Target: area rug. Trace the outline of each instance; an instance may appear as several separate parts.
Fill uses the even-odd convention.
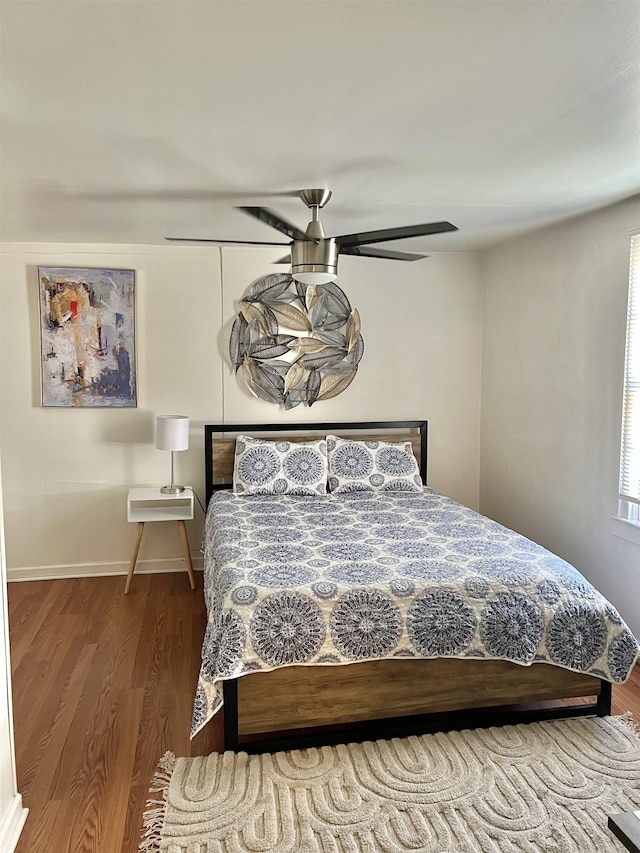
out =
[[[146,832],[139,849],[145,853],[393,853],[400,851],[436,853],[605,853],[624,849],[607,829],[607,815],[640,809],[640,740],[630,715],[621,717],[583,718],[437,734],[253,756],[228,752],[199,758],[176,758],[169,752],[162,758],[152,791],[156,794],[145,814]]]

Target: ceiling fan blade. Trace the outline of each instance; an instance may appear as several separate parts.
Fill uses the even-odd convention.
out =
[[[269,225],[294,240],[303,240],[307,239],[304,232],[285,220],[277,214],[263,207],[249,206],[241,206],[238,209],[259,220]]]
[[[434,222],[425,224],[378,230],[339,236],[335,238],[340,247],[349,246],[357,246],[365,244],[375,243],[441,233],[458,230],[457,227],[448,222]]]
[[[274,262],[276,264],[286,264],[290,265],[291,263],[291,257],[292,256],[288,255]]]
[[[357,246],[340,246],[340,254],[397,260],[408,261],[413,261],[429,257],[428,255],[395,251],[389,251],[366,246],[362,248]]]
[[[163,239],[170,241],[200,243],[209,243],[217,245],[242,245],[265,246],[288,246],[289,243],[257,241],[244,241],[222,240],[203,238],[175,237],[166,237]]]

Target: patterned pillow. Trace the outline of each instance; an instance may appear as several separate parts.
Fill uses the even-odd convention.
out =
[[[411,442],[369,441],[358,441],[327,435],[329,490],[333,493],[360,491],[422,491],[423,486],[417,461],[413,453]]]
[[[263,494],[283,494],[310,495],[327,494],[327,444],[325,439],[306,442],[272,441],[262,440],[241,435],[236,438],[233,483],[234,494],[250,495]]]

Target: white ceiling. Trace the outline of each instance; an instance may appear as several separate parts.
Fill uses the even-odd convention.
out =
[[[635,0],[327,0],[44,0],[0,0],[1,146],[0,238],[7,241],[163,243],[165,235],[277,241],[278,233],[234,209],[236,205],[264,204],[304,227],[308,213],[293,193],[303,187],[329,186],[335,195],[321,217],[329,235],[449,219],[460,231],[387,245],[417,251],[462,251],[497,245],[539,227],[621,200],[640,191],[640,3]]]

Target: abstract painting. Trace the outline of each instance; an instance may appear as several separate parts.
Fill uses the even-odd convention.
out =
[[[42,368],[42,405],[46,407],[136,407],[135,326],[135,274],[132,270],[91,268],[38,267]]]

